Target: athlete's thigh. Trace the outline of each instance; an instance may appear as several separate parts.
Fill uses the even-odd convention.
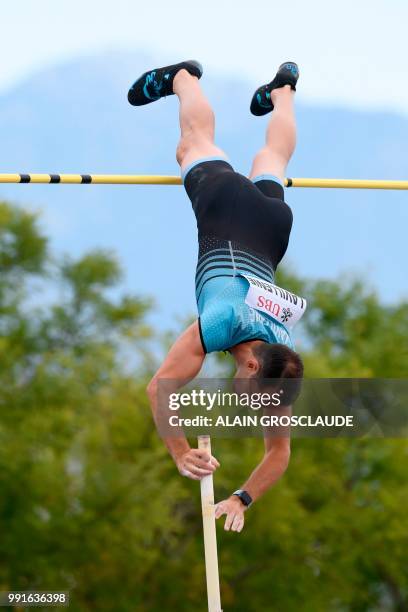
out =
[[[230,207],[230,201],[237,189],[236,182],[239,181],[239,177],[225,157],[216,155],[196,159],[189,165],[185,167],[182,177],[185,190],[191,202],[197,218],[199,229],[203,230],[202,223],[203,219],[208,220],[220,215],[225,210]]]
[[[255,180],[259,177],[265,175],[275,177],[282,185],[284,181],[286,168],[286,163],[282,158],[282,157],[275,154],[265,148],[258,152],[254,159],[249,177],[251,180]]]
[[[283,185],[279,178],[271,174],[261,174],[251,179],[254,184],[261,193],[269,198],[276,200],[284,201],[284,190]]]

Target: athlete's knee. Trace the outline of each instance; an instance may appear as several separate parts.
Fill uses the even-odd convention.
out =
[[[177,146],[176,153],[176,159],[179,165],[181,166],[188,152],[188,149],[184,139],[181,139],[178,144]]]
[[[279,176],[285,173],[288,160],[285,155],[273,150],[270,147],[266,146],[257,153],[254,159],[253,165],[252,174],[270,173]]]
[[[179,165],[182,165],[185,159],[190,156],[193,152],[206,151],[208,147],[213,146],[212,142],[206,135],[202,134],[193,134],[182,137],[179,142],[176,151],[176,158]]]
[[[265,161],[271,163],[284,164],[287,162],[286,155],[282,152],[275,149],[271,146],[266,145],[262,149],[261,148],[254,159],[259,160]]]
[[[277,143],[272,141],[264,146],[259,152],[258,155],[265,158],[270,160],[271,163],[275,163],[281,165],[287,165],[292,155],[293,151],[293,147],[291,143],[286,141]]]

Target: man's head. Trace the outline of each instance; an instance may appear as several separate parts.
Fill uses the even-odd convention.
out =
[[[257,381],[260,388],[279,386],[285,405],[293,404],[299,394],[303,375],[303,363],[299,354],[282,344],[270,344],[260,341],[255,341],[237,345],[231,352],[236,360],[237,370],[234,379],[252,379]]]

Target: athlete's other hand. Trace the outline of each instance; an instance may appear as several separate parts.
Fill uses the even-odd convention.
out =
[[[236,495],[231,497],[215,505],[215,518],[217,519],[226,514],[226,518],[224,528],[227,531],[231,530],[232,531],[241,532],[244,526],[244,514],[247,508]]]
[[[220,465],[216,458],[211,455],[208,451],[200,449],[195,449],[193,448],[183,454],[177,461],[177,467],[181,475],[194,480],[200,480],[204,477],[212,474]]]

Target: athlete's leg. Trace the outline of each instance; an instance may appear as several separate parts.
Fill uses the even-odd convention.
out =
[[[225,153],[214,144],[215,121],[213,111],[202,91],[198,79],[183,69],[178,72],[173,81],[173,91],[178,96],[180,103],[180,123],[181,135],[176,154],[177,160],[183,170],[196,161],[200,159],[214,157],[226,158]]]
[[[266,136],[266,144],[258,153],[254,159],[250,175],[251,179],[264,175],[272,175],[276,177],[283,183],[285,176],[287,165],[294,151],[296,144],[296,127],[294,109],[294,92],[289,84],[271,91],[271,99],[274,106],[267,129]]]

